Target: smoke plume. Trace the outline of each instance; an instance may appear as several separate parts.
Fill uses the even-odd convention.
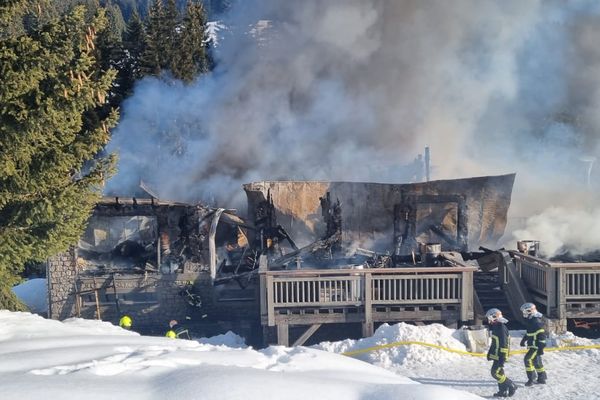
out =
[[[136,189],[141,179],[150,183],[164,199],[213,201],[233,207],[243,203],[241,184],[256,180],[333,180],[405,182],[412,178],[405,167],[427,144],[432,148],[433,179],[518,172],[511,213],[514,227],[551,206],[562,207],[566,215],[575,210],[594,203],[597,174],[587,172],[592,158],[598,156],[600,113],[600,3],[593,1],[498,1],[344,0],[316,1],[246,0],[235,2],[221,23],[229,28],[216,53],[216,70],[187,86],[165,79],[144,78],[136,87],[134,95],[124,103],[122,118],[109,149],[120,154],[119,172],[108,185],[107,192],[122,193]]]

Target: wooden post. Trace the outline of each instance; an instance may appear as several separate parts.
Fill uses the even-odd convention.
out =
[[[161,268],[161,241],[160,230],[158,230],[157,245],[157,271],[160,273],[162,273]]]
[[[560,321],[561,326],[565,326],[565,328],[567,324],[566,299],[567,286],[566,277],[566,268],[559,268],[558,291],[558,317]]]
[[[461,299],[461,308],[460,315],[461,321],[468,321],[473,319],[473,271],[463,271],[461,281],[462,286]]]
[[[289,333],[288,324],[286,323],[279,323],[277,326],[277,343],[284,346],[288,347],[289,345]]]
[[[559,310],[558,309],[558,297],[559,297],[557,276],[558,272],[556,269],[547,267],[545,270],[546,276],[546,304],[547,308],[546,313],[548,317],[558,317]]]
[[[268,263],[266,254],[259,257],[259,287],[260,305],[260,309],[261,319],[268,316],[267,308],[268,304],[267,297],[267,290],[266,273],[268,269]]]
[[[75,282],[75,288],[76,292],[75,297],[75,302],[76,314],[79,319],[81,316],[81,310],[82,306],[80,290],[79,287],[77,279]]]
[[[273,275],[266,275],[266,297],[268,322],[268,326],[275,326],[274,300],[273,293]]]
[[[81,296],[77,293],[75,297],[76,315],[79,319],[81,316]]]
[[[95,289],[94,292],[96,305],[97,317],[98,320],[101,320],[101,313],[100,309],[98,293],[98,289]]]
[[[95,300],[96,304],[97,318],[99,320],[101,320],[101,314],[100,307],[99,303],[98,290],[95,277],[93,277],[94,291]]]
[[[372,312],[372,274],[368,272],[364,274],[364,302],[363,300],[364,308],[364,320],[362,328],[362,333],[363,337],[368,337],[373,335],[374,330],[374,326]]]

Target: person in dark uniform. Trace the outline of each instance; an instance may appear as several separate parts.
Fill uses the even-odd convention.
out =
[[[524,358],[525,367],[528,380],[524,386],[533,386],[537,372],[537,383],[545,385],[547,377],[545,369],[543,365],[542,358],[546,344],[546,335],[541,313],[537,311],[535,304],[531,303],[524,303],[520,308],[525,320],[526,329],[526,333],[523,337],[520,344],[522,346],[527,346],[528,350]]]
[[[188,330],[184,327],[178,324],[178,321],[174,320],[172,320],[168,323],[170,328],[165,335],[166,337],[176,339],[184,339],[191,340],[191,337]]]
[[[493,361],[491,369],[491,375],[497,380],[499,391],[492,396],[496,397],[511,397],[516,393],[517,386],[505,375],[503,367],[509,356],[509,333],[505,324],[509,321],[502,317],[500,309],[492,308],[486,314],[490,328],[492,341],[486,358]]]

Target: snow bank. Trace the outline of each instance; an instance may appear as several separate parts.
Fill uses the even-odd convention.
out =
[[[393,325],[383,324],[377,329],[372,337],[356,340],[349,339],[338,342],[324,342],[314,347],[327,351],[338,353],[353,351],[400,341],[418,341],[438,345],[452,349],[466,351],[466,347],[462,340],[462,331],[450,329],[440,324],[433,324],[419,327],[403,323]],[[464,356],[431,348],[412,345],[394,347],[361,354],[354,357],[385,368],[402,365],[409,366],[415,364],[430,363],[438,363],[444,361],[457,360]]]
[[[140,336],[137,333],[125,330],[108,322],[75,318],[68,319],[62,322],[46,319],[38,315],[25,312],[12,312],[5,310],[0,310],[0,341],[6,341],[18,339],[51,338],[64,338],[93,335],[129,335]]]
[[[230,331],[229,331],[224,334],[222,334],[208,338],[204,337],[197,339],[197,342],[204,344],[208,344],[216,346],[221,346],[233,348],[244,348],[248,347],[245,342],[244,338]]]
[[[48,311],[48,303],[47,280],[43,278],[36,279],[31,279],[26,281],[19,285],[13,287],[12,289],[15,294],[22,302],[26,304],[30,311],[35,313],[46,314]]]
[[[177,398],[210,400],[225,399],[291,399],[306,400],[307,396],[322,399],[369,400],[384,400],[391,399],[420,400],[437,399],[456,400],[479,399],[475,395],[440,386],[421,385],[408,378],[355,359],[306,347],[290,348],[274,346],[258,351],[244,345],[240,337],[230,332],[224,335],[199,341],[175,340],[162,337],[145,337],[99,321],[71,319],[63,323],[46,319],[27,313],[0,312],[0,383],[2,398],[13,398],[38,400],[42,397],[53,397],[63,400],[84,398],[91,400],[125,398],[129,400]]]

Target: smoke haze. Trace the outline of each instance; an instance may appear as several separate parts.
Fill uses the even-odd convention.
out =
[[[188,86],[163,79],[146,78],[137,84],[134,95],[124,103],[122,117],[109,148],[120,155],[119,172],[108,184],[107,193],[126,193],[137,189],[140,179],[150,182],[163,199],[212,202],[237,207],[245,200],[240,184],[257,180],[338,180],[404,183],[412,178],[406,166],[427,144],[432,148],[432,179],[440,179],[517,172],[511,215],[514,228],[551,206],[566,217],[575,210],[591,217],[600,215],[594,208],[598,174],[587,175],[590,158],[598,156],[600,117],[600,4],[595,1],[411,1],[345,0],[315,1],[245,0],[235,3],[222,22],[229,29],[218,45],[216,70]],[[539,235],[532,229],[514,233]],[[600,249],[600,229],[597,238],[591,239]],[[552,225],[545,226],[545,232],[551,234]]]

